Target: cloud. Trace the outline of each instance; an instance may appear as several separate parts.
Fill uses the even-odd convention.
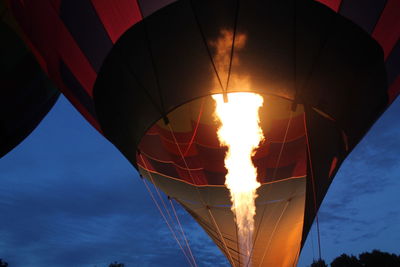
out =
[[[15,150],[0,161],[0,256],[13,266],[106,266],[113,261],[125,262],[129,266],[188,266],[186,260],[151,200],[133,168],[120,153],[76,114],[74,110],[64,110],[65,103],[57,107],[59,115],[51,114],[36,132]],[[368,136],[353,152],[340,170],[320,211],[321,232],[327,239],[342,245],[367,241],[397,230],[400,211],[386,204],[385,209],[379,209],[379,201],[383,199],[382,195],[399,183],[393,173],[399,169],[400,162],[398,158],[400,129],[392,126],[399,113],[394,113],[369,132]],[[184,210],[178,209],[179,215],[199,266],[228,266],[225,258],[204,232]],[[362,214],[361,209],[368,205],[368,214]]]
[[[114,261],[124,262],[128,266],[188,266],[187,262],[153,203],[135,170],[121,154],[86,122],[81,117],[62,97],[55,108],[30,137],[0,161],[0,258],[4,259],[12,266],[105,266]],[[196,258],[200,266],[226,266],[226,261],[221,253],[189,215],[178,207],[178,212]]]
[[[393,123],[395,122],[392,114],[388,114],[379,121],[377,123],[360,143],[352,152],[341,167],[333,182],[333,186],[339,186],[341,194],[335,194],[335,199],[326,204],[332,209],[341,208],[345,208],[364,195],[372,195],[383,191],[387,188],[397,184],[397,180],[395,174],[400,172],[400,159],[399,155],[400,147],[400,127],[394,127]]]
[[[62,195],[57,192],[50,192],[45,196],[38,194],[30,194],[31,200],[29,210],[23,209],[9,213],[6,220],[1,222],[0,239],[0,246],[2,255],[10,264],[14,262],[21,266],[92,266],[96,264],[103,267],[115,260],[136,266],[184,266],[188,265],[168,229],[154,206],[148,201],[138,205],[138,198],[148,198],[147,194],[135,194],[129,199],[122,193],[110,196],[103,189],[98,192],[93,191],[92,197],[88,197],[84,189],[70,196]],[[216,266],[226,266],[226,261],[210,240],[206,239],[201,229],[189,218],[182,220],[193,251],[201,266],[208,266],[212,262]],[[98,199],[108,197],[111,204],[94,205]],[[17,201],[22,205],[28,201],[28,195]],[[18,247],[19,255],[15,255],[12,248]],[[81,207],[76,207],[77,203],[82,203]],[[112,187],[108,186],[110,190],[117,189]]]
[[[334,180],[319,211],[320,231],[325,252],[323,256],[327,259],[333,258],[344,252],[356,254],[364,250],[379,248],[390,251],[391,247],[395,247],[399,240],[398,228],[400,217],[400,211],[396,205],[400,182],[398,178],[400,174],[400,126],[398,114],[400,114],[400,98],[377,122],[344,162]],[[309,240],[314,236],[314,242],[316,242],[316,229],[314,225]]]

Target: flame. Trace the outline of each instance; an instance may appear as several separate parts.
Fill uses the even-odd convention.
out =
[[[221,124],[218,130],[218,137],[221,145],[229,147],[225,157],[225,166],[227,170],[225,184],[230,191],[232,206],[232,210],[235,216],[238,233],[238,240],[240,256],[240,262],[244,265],[250,265],[250,257],[253,241],[254,217],[256,212],[255,201],[257,196],[256,191],[260,185],[257,181],[257,171],[253,164],[251,159],[260,143],[264,138],[259,122],[258,110],[263,104],[263,96],[253,93],[239,93],[238,91],[250,91],[251,85],[248,75],[236,71],[231,73],[229,83],[229,91],[236,91],[235,93],[228,93],[228,102],[225,103],[222,94],[216,94],[212,96],[216,103],[216,107],[215,114],[216,118]],[[220,32],[220,37],[214,41],[210,42],[210,46],[214,48],[215,54],[214,56],[215,64],[222,82],[228,79],[231,52],[232,46],[233,34],[233,30],[222,29]],[[236,67],[240,64],[239,57],[237,52],[244,48],[248,37],[243,33],[237,32],[234,42],[235,52],[232,61],[232,68]],[[221,85],[216,77],[214,82],[217,89]]]
[[[222,94],[212,96],[216,103],[216,108],[215,112],[217,119],[222,123],[218,131],[218,137],[221,145],[229,147],[225,157],[225,166],[228,171],[226,177],[225,184],[230,191],[232,206],[232,210],[235,215],[238,232],[239,249],[241,253],[241,262],[245,263],[249,263],[252,244],[252,238],[254,227],[254,217],[256,212],[255,201],[257,196],[256,189],[261,185],[257,181],[257,171],[250,158],[255,154],[255,150],[264,138],[262,130],[259,125],[260,119],[258,115],[258,110],[263,104],[263,96],[253,93],[228,93],[229,102],[224,103]]]

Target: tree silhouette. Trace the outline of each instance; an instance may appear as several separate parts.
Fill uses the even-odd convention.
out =
[[[0,267],[7,267],[8,265],[9,264],[1,259],[0,260]]]
[[[386,267],[396,267],[400,266],[400,255],[390,254],[386,252],[382,252],[378,250],[374,250],[370,253],[371,252],[365,252],[359,255],[359,262],[365,267],[373,267],[377,266]]]
[[[334,259],[331,263],[331,267],[363,267],[363,265],[359,262],[358,258],[352,255],[350,256],[346,254],[342,254],[342,255]]]
[[[371,252],[364,252],[359,254],[358,258],[352,255],[348,256],[347,254],[343,254],[335,259],[330,263],[331,267],[400,267],[400,255],[392,254],[386,252],[382,252],[378,250],[374,250]],[[317,266],[319,265],[314,265]]]
[[[328,266],[323,259],[318,259],[320,260],[314,260],[310,267],[328,267]]]
[[[126,266],[122,263],[115,262],[113,263],[112,263],[108,266],[111,267],[122,267]]]

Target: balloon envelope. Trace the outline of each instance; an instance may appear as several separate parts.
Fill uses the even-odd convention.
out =
[[[55,89],[42,70],[34,57],[22,40],[22,34],[18,26],[4,2],[0,2],[0,12],[2,15],[0,22],[0,37],[2,41],[0,43],[0,82],[1,86],[0,95],[0,158],[9,152],[32,132],[52,107],[58,98],[59,92]]]
[[[264,96],[266,105],[261,111],[261,123],[266,139],[252,159],[258,169],[258,180],[263,184],[258,191],[254,245],[251,260],[253,265],[278,266],[291,266],[296,263],[300,250],[321,203],[335,174],[343,161],[380,115],[400,92],[400,41],[399,2],[395,0],[379,1],[324,0],[272,1],[113,1],[91,0],[55,1],[9,1],[12,9],[44,69],[78,110],[125,155],[143,176],[180,203],[200,224],[235,266],[241,265],[237,243],[236,228],[230,206],[229,194],[224,184],[225,169],[223,163],[225,149],[219,145],[216,135],[216,123],[212,115],[214,107],[210,94],[245,91],[258,93]],[[227,36],[229,44],[236,35],[245,37],[245,44],[234,43],[231,76],[248,82],[248,86],[218,86],[217,73],[222,84],[226,84],[228,62],[218,64],[216,43]],[[230,59],[231,50],[227,49],[224,58]]]

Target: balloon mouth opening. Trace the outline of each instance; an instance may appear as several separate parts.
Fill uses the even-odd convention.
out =
[[[166,125],[162,117],[146,131],[139,144],[136,159],[139,168],[163,175],[178,181],[199,186],[216,186],[225,187],[225,176],[227,172],[223,162],[227,148],[220,145],[217,133],[219,124],[215,119],[215,103],[211,94],[183,104],[167,114],[169,121]],[[264,136],[268,137],[267,141],[262,142],[251,158],[257,169],[257,182],[262,184],[273,183],[280,180],[299,178],[306,176],[306,169],[304,111],[303,105],[298,104],[296,110],[292,109],[293,102],[281,97],[270,95],[262,95],[268,106],[264,105],[259,109],[260,125]],[[237,93],[232,91],[232,95]],[[228,104],[230,99],[228,94]]]
[[[306,175],[307,163],[303,105],[298,104],[296,110],[292,109],[293,101],[272,95],[262,95],[265,104],[258,109],[261,128],[265,139],[251,157],[251,161],[257,167],[256,176],[260,187],[254,189],[253,210],[245,220],[240,220],[238,213],[231,210],[238,207],[233,202],[229,190],[225,184],[227,171],[224,161],[228,149],[221,145],[217,132],[220,124],[215,117],[215,95],[209,95],[187,102],[167,114],[169,123],[165,124],[162,117],[147,131],[139,145],[140,152],[137,156],[139,170],[144,179],[164,191],[170,198],[175,199],[196,218],[200,218],[209,225],[201,224],[209,235],[217,242],[226,242],[229,247],[236,247],[235,252],[231,252],[235,261],[250,265],[258,260],[263,261],[266,254],[284,253],[275,249],[281,245],[282,239],[270,240],[269,236],[276,231],[273,227],[261,227],[262,223],[269,216],[263,216],[264,210],[273,208],[274,215],[284,226],[288,222],[299,221],[294,228],[284,230],[291,232],[291,239],[285,241],[284,247],[291,243],[289,250],[297,251],[301,237],[301,231],[305,199]],[[209,229],[220,225],[224,220],[224,230],[236,236],[237,241],[231,241],[220,236],[215,237],[215,233]],[[228,104],[234,102],[234,98],[250,92],[234,92],[228,94]],[[216,217],[217,222],[207,221],[210,212]],[[228,253],[227,247],[221,247],[224,253]],[[238,227],[243,221],[247,222],[242,228]],[[249,234],[248,229],[253,229],[253,234]],[[291,206],[300,207],[294,211]],[[241,239],[238,235],[244,229]],[[218,94],[224,103],[222,94]],[[269,249],[263,249],[266,243]],[[243,241],[248,241],[246,246]],[[258,244],[264,244],[261,248]],[[224,219],[220,218],[223,213]],[[292,191],[286,189],[291,187]]]

